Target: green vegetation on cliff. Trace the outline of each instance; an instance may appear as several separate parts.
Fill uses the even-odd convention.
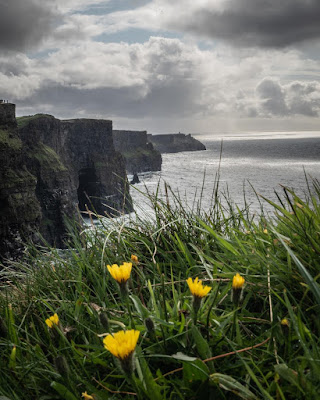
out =
[[[51,118],[54,116],[47,114],[34,114],[36,115],[32,115],[19,117],[16,118],[17,122],[19,128],[22,128],[26,126],[31,121],[36,120],[40,118]]]
[[[28,154],[29,157],[37,159],[41,166],[49,171],[59,172],[60,171],[66,171],[67,169],[63,164],[57,154],[51,147],[47,146],[40,141],[35,147],[29,149]]]
[[[100,228],[79,232],[71,230],[70,251],[62,253],[55,249],[40,251],[34,249],[26,260],[2,271],[2,288],[0,294],[0,394],[12,400],[49,399],[77,400],[81,398],[97,400],[112,399],[233,399],[317,399],[320,395],[320,325],[319,321],[320,303],[319,271],[320,263],[320,185],[314,181],[306,198],[299,197],[291,190],[285,189],[277,204],[264,199],[275,211],[270,219],[261,208],[261,215],[253,217],[247,205],[242,211],[229,200],[221,202],[217,190],[210,211],[203,211],[199,202],[191,210],[167,187],[165,201],[150,194],[148,201],[153,205],[154,219],[137,217],[130,220],[100,220]],[[106,266],[131,261],[134,265],[124,265],[118,273]],[[202,280],[204,288],[189,280],[197,277]]]
[[[4,148],[8,147],[8,148],[13,150],[16,151],[20,150],[22,147],[22,143],[20,139],[9,130],[0,129],[0,149],[4,147]]]

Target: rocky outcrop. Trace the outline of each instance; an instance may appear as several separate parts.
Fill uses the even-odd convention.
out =
[[[161,171],[162,159],[160,152],[154,149],[153,145],[147,141],[147,131],[135,131],[117,130],[113,130],[113,137],[116,150],[120,152],[125,159],[127,172],[132,174],[150,171]]]
[[[206,147],[202,143],[191,136],[191,134],[186,135],[186,134],[179,133],[177,134],[172,134],[154,135],[148,134],[148,141],[153,144],[154,148],[161,153],[173,153],[185,151],[195,151],[206,150]]]
[[[39,226],[41,218],[41,208],[35,193],[37,182],[36,178],[26,167],[22,142],[18,134],[18,130],[15,115],[15,105],[8,103],[1,103],[0,106],[0,259],[9,258],[15,255],[21,255],[24,249],[23,241],[27,238],[31,238],[36,240],[36,228]]]
[[[115,215],[119,212],[127,212],[133,210],[130,199],[124,159],[114,148],[111,121],[85,119],[61,121],[49,115],[42,114],[18,118],[19,130],[15,117],[15,108],[14,104],[0,103],[0,251],[0,258],[16,255],[24,238],[39,241],[38,231],[49,244],[63,247],[67,228],[66,217],[74,218],[78,214],[78,208],[84,212],[87,208],[100,214]]]

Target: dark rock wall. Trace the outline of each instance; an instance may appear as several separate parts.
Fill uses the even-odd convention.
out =
[[[154,135],[148,134],[148,141],[153,144],[154,148],[161,153],[172,153],[186,151],[195,151],[206,150],[206,147],[199,141],[194,138],[189,134],[187,135],[180,133],[176,134],[172,134]]]
[[[31,238],[36,242],[40,240],[36,232],[40,233],[49,244],[62,248],[67,230],[65,216],[73,218],[78,215],[78,206],[83,210],[89,209],[100,214],[117,215],[117,212],[127,212],[132,210],[124,159],[114,148],[111,121],[86,119],[61,121],[52,116],[43,114],[19,118],[19,131],[15,117],[15,108],[14,104],[0,103],[0,260],[12,256],[16,256],[23,248],[22,240]]]
[[[148,143],[147,135],[146,131],[113,130],[113,137],[115,148],[124,156],[126,163],[126,168],[128,172],[133,174],[135,173],[151,171],[161,171],[162,159],[161,154],[155,149],[151,143]]]
[[[41,218],[41,210],[40,205],[35,193],[37,182],[36,177],[27,169],[25,161],[22,142],[19,136],[15,116],[15,104],[0,104],[0,259],[9,258],[15,255],[21,255],[24,249],[23,240],[30,237],[36,239],[36,229],[39,225]]]
[[[61,123],[64,140],[64,147],[68,153],[64,155],[66,164],[72,166],[73,175],[73,179],[79,189],[79,178],[81,181],[80,192],[78,192],[81,209],[86,202],[89,208],[95,210],[100,214],[113,210],[111,209],[132,211],[130,199],[125,167],[125,162],[122,156],[116,151],[113,140],[112,125],[112,121],[87,119],[61,121]],[[90,197],[90,203],[86,197],[87,193]]]

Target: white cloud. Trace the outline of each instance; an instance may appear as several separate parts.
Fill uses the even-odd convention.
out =
[[[288,75],[296,76],[303,73],[306,78],[308,73],[316,68],[315,61],[303,59],[300,53],[293,50],[285,52],[240,50],[236,52],[227,47],[220,47],[215,50],[201,50],[195,45],[176,39],[153,37],[144,43],[101,43],[86,41],[77,45],[68,45],[39,59],[33,59],[21,54],[0,57],[0,84],[4,97],[16,102],[19,108],[32,106],[35,112],[49,112],[62,117],[88,116],[120,118],[156,118],[181,119],[185,118],[204,119],[215,117],[233,118],[282,116],[292,114],[317,115],[319,108],[319,88],[312,79],[312,72],[308,80],[288,79]]]
[[[275,116],[285,116],[302,115],[312,117],[316,117],[320,115],[320,83],[315,81],[308,82],[294,81],[282,86],[279,80],[272,78],[264,78],[258,85],[256,89],[258,99],[258,105],[256,113],[262,116],[272,117]]]

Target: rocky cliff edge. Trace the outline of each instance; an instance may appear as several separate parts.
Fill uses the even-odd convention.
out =
[[[63,246],[67,229],[65,217],[75,217],[78,213],[78,208],[84,212],[87,208],[100,214],[116,215],[132,210],[131,202],[123,157],[113,148],[112,121],[87,119],[60,121],[52,116],[43,114],[19,118],[17,126],[14,104],[0,103],[0,259],[18,256],[23,250],[23,241],[29,239],[38,242],[41,234],[50,245]]]

